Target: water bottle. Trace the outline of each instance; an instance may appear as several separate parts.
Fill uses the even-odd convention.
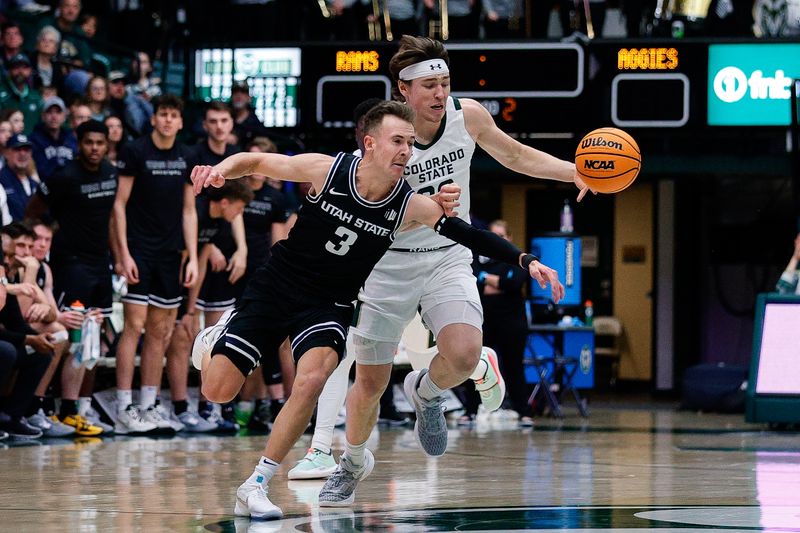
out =
[[[81,327],[69,330],[69,339],[71,343],[77,343],[81,342],[82,334],[82,329]],[[85,307],[80,300],[76,300],[70,305],[69,310],[78,312],[83,315],[85,312]]]
[[[585,305],[585,322],[586,326],[593,326],[593,304],[591,300],[586,300]]]
[[[561,212],[560,221],[560,231],[563,233],[569,233],[573,232],[573,217],[570,205],[568,199],[564,201],[564,205]]]

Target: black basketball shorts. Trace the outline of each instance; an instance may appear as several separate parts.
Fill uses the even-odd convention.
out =
[[[133,285],[129,281],[127,295],[121,298],[123,302],[141,305],[150,305],[165,309],[177,309],[181,304],[183,292],[183,287],[181,283],[181,254],[176,252],[170,253],[165,253],[158,257],[148,256],[144,257],[130,251],[138,268],[139,282]]]
[[[206,275],[199,293],[196,306],[200,309],[207,312],[219,312],[226,311],[235,307],[236,301],[236,288],[229,281],[230,272],[224,270],[219,272],[213,272],[208,268]]]
[[[54,294],[59,309],[65,309],[78,299],[86,309],[98,309],[106,316],[110,316],[112,312],[113,295],[111,266],[108,259],[102,259],[94,261],[81,259],[76,257],[66,257],[55,261],[50,265],[53,273]]]
[[[296,361],[312,348],[329,347],[336,351],[341,361],[344,353],[347,333],[353,314],[353,305],[330,302],[306,296],[289,293],[290,291],[271,288],[266,290],[248,291],[227,323],[223,336],[215,344],[212,354],[220,354],[229,358],[246,377],[261,364],[271,368],[280,368],[277,358],[280,345],[289,336],[293,354]]]

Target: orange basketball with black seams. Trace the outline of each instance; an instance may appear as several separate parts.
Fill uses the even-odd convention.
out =
[[[600,193],[614,193],[622,191],[633,183],[641,168],[641,153],[635,140],[628,134],[622,130],[615,128],[601,128],[588,133],[580,142],[577,149],[575,162],[577,171],[585,183],[593,190]]]

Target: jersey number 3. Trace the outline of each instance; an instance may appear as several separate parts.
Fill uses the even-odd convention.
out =
[[[325,244],[325,249],[330,252],[337,255],[343,256],[348,253],[349,249],[356,241],[358,237],[358,234],[342,226],[338,226],[334,233],[342,239],[337,243],[330,241]]]

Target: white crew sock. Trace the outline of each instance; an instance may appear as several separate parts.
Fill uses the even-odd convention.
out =
[[[432,400],[442,395],[444,389],[439,388],[432,380],[428,371],[420,380],[417,390],[420,397],[426,400]]]
[[[483,378],[488,370],[488,364],[485,360],[481,358],[478,363],[478,364],[473,372],[469,377],[473,381],[479,380]]]
[[[366,447],[366,441],[360,444],[354,445],[347,441],[346,440],[345,450],[343,454],[353,466],[359,468],[363,466]]]
[[[91,402],[92,398],[90,397],[79,397],[78,402],[78,414],[81,416],[85,416],[91,406]]]
[[[248,478],[247,483],[257,483],[262,485],[266,489],[267,486],[270,480],[278,470],[279,464],[263,456],[262,456],[254,470],[253,474]]]
[[[117,409],[121,412],[125,410],[128,406],[132,404],[132,390],[125,390],[117,389],[116,393],[117,401]]]
[[[158,386],[142,386],[140,390],[140,401],[139,403],[143,411],[144,410],[155,404],[157,396],[158,390]]]

